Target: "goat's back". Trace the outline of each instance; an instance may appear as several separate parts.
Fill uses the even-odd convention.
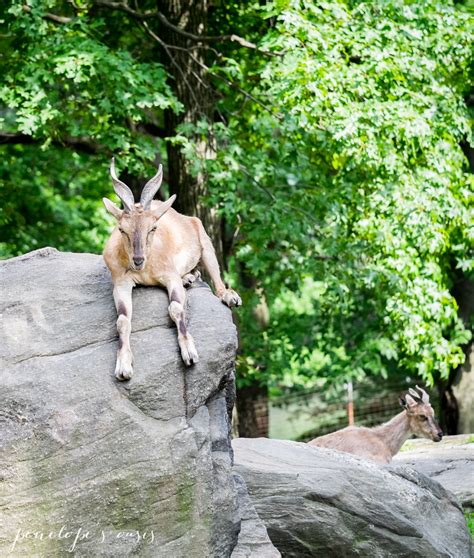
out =
[[[314,439],[307,443],[311,445],[348,453],[367,459],[381,463],[387,463],[391,461],[391,453],[384,442],[377,433],[369,428],[350,426],[340,430]]]

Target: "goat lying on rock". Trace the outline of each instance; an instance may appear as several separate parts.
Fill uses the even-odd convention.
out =
[[[353,454],[380,463],[389,463],[407,439],[412,435],[427,438],[437,442],[441,441],[443,434],[435,418],[434,411],[429,402],[429,397],[426,391],[416,386],[417,391],[410,388],[409,393],[399,400],[404,410],[388,422],[379,426],[372,428],[350,426],[335,432],[313,439],[309,444]]]
[[[129,380],[133,373],[133,357],[130,344],[132,309],[132,290],[135,285],[162,286],[167,289],[169,297],[169,315],[176,325],[178,333],[178,342],[183,360],[187,366],[198,362],[198,356],[193,339],[186,327],[185,310],[186,288],[200,276],[196,268],[201,261],[214,284],[217,297],[229,307],[241,305],[241,299],[235,291],[226,288],[221,278],[218,262],[210,239],[199,218],[182,215],[170,208],[177,196],[173,195],[166,202],[152,201],[162,182],[162,166],[160,165],[157,174],[144,186],[139,203],[135,203],[133,194],[127,185],[118,179],[113,158],[110,169],[114,189],[124,205],[123,211],[107,198],[102,199],[107,211],[117,219],[117,224],[105,246],[104,259],[112,275],[114,299],[118,315],[117,326],[119,338],[115,375],[119,380]]]

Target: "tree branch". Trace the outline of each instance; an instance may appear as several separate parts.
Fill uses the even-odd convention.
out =
[[[88,154],[95,154],[99,152],[107,152],[109,149],[87,138],[82,138],[70,136],[64,136],[64,137],[53,140],[54,145],[63,147],[66,146]],[[35,138],[27,134],[11,132],[0,131],[0,145],[13,144],[20,144],[24,145],[40,143],[44,141],[44,139]]]
[[[150,122],[140,122],[136,124],[136,130],[140,133],[146,134],[153,137],[158,137],[164,139],[167,135],[164,129],[160,127],[154,123]]]
[[[257,45],[235,34],[214,36],[198,35],[189,32],[173,24],[160,12],[139,12],[130,7],[125,1],[121,2],[116,2],[109,0],[94,0],[95,5],[123,11],[136,19],[143,20],[154,18],[158,19],[161,23],[177,33],[193,41],[206,42],[220,42],[227,41],[236,42],[246,48],[252,49],[270,56],[282,56],[283,52],[274,52],[259,48]]]
[[[21,133],[6,132],[0,131],[0,145],[9,144],[28,144],[35,143],[39,140],[36,140],[32,137],[28,135]]]
[[[167,44],[157,35],[151,30],[146,21],[141,21],[141,23],[147,33],[162,46],[169,58],[171,62],[176,68],[181,75],[195,103],[195,106],[199,106],[199,104],[193,89],[189,83],[182,69],[176,61],[170,51],[171,46]]]
[[[272,110],[272,108],[266,105],[260,100],[242,88],[236,83],[229,80],[227,78],[216,73],[211,73],[210,68],[206,65],[198,60],[189,52],[187,52],[194,62],[199,65],[213,76],[225,82],[228,86],[244,95],[247,98],[260,106],[265,110],[275,117],[279,120],[283,120],[283,115]]]
[[[43,19],[47,19],[53,21],[57,23],[65,24],[73,22],[73,18],[64,16],[57,15],[52,13],[44,13],[42,16]],[[29,13],[31,14],[32,12],[31,8],[27,5],[22,5],[22,8],[24,12]]]
[[[57,146],[64,146],[73,148],[85,153],[94,154],[101,152],[108,152],[110,149],[88,138],[69,136],[67,135],[53,140],[52,143]],[[0,130],[0,146],[10,144],[25,145],[41,143],[46,138],[34,138],[33,136],[19,132],[8,132]],[[152,122],[140,122],[132,126],[129,122],[127,125],[132,132],[136,132],[154,137],[165,138],[166,136],[165,130]]]
[[[94,0],[94,5],[105,7],[122,11],[129,14],[136,19],[142,20],[152,18],[157,18],[159,14],[158,12],[139,12],[130,7],[125,1],[121,2],[117,2],[106,0]]]

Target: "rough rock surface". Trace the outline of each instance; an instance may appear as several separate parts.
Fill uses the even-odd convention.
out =
[[[241,517],[241,530],[239,534],[238,542],[232,553],[232,558],[277,558],[282,557],[280,553],[273,545],[269,538],[265,525],[259,517],[252,502],[242,477],[238,474],[234,474],[234,480],[238,490],[239,506]]]
[[[232,475],[228,412],[232,405],[236,332],[229,311],[203,283],[189,290],[189,326],[202,360],[189,370],[183,366],[178,349],[175,329],[167,314],[168,301],[165,292],[157,287],[135,289],[131,342],[135,357],[135,376],[129,383],[119,383],[113,378],[117,343],[115,327],[116,319],[110,277],[101,256],[61,253],[51,249],[44,249],[0,263],[2,329],[0,411],[0,556],[38,557],[124,557],[133,556],[161,558],[229,556],[236,543],[240,525],[236,489]]]
[[[265,524],[272,541],[284,557],[336,557],[407,558],[470,557],[471,541],[460,506],[451,494],[440,485],[409,467],[401,466],[382,467],[350,455],[289,441],[239,438],[233,441],[236,471],[243,477],[258,514]]]
[[[396,455],[392,464],[407,464],[440,483],[445,488],[453,492],[463,507],[467,509],[474,508],[474,443],[469,441],[473,439],[473,435],[461,435],[457,436],[450,436],[443,438],[442,442],[435,444],[431,441],[422,439],[410,440],[406,444],[409,449]]]

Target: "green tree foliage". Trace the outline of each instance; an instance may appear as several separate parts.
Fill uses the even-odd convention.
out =
[[[2,240],[0,252],[4,257],[50,244],[63,249],[100,251],[107,234],[108,225],[102,207],[101,196],[110,194],[110,186],[107,180],[107,164],[112,153],[120,153],[120,164],[132,173],[150,173],[153,169],[150,163],[160,149],[160,139],[144,133],[140,125],[156,126],[165,109],[179,110],[179,105],[173,97],[162,65],[157,62],[153,44],[139,51],[135,28],[121,12],[89,15],[90,3],[77,1],[78,10],[75,16],[59,16],[67,22],[61,22],[53,17],[69,8],[65,2],[39,0],[29,2],[17,1],[2,4],[1,10],[7,32],[1,38],[2,56],[1,61],[2,79],[0,89],[2,136],[0,140],[8,144],[3,150],[0,173],[4,186],[0,195],[0,231]]]
[[[253,334],[243,358],[250,374],[259,374],[259,363],[276,385],[307,385],[317,377],[363,376],[369,372],[386,374],[397,368],[431,381],[434,376],[445,377],[465,359],[460,346],[471,337],[457,316],[457,304],[450,292],[455,273],[473,271],[473,181],[459,143],[466,138],[472,142],[472,124],[463,98],[472,86],[472,17],[449,5],[432,2],[279,2],[263,11],[275,25],[259,45],[278,54],[261,60],[234,58],[231,67],[244,85],[256,83],[249,92],[265,104],[247,103],[222,131],[228,144],[213,163],[217,196],[242,235],[236,254],[263,288],[270,303],[271,326],[261,335]],[[238,194],[237,210],[229,186]]]
[[[473,274],[473,180],[459,142],[472,142],[472,119],[464,102],[472,88],[473,17],[450,2],[427,1],[327,2],[277,0],[264,6],[223,2],[209,16],[209,35],[238,35],[246,40],[218,39],[202,43],[215,99],[215,120],[179,127],[171,141],[181,144],[197,172],[206,172],[211,194],[199,202],[217,209],[225,220],[225,244],[230,276],[246,296],[239,319],[241,335],[240,382],[268,382],[273,388],[306,387],[323,377],[328,382],[400,371],[430,380],[446,376],[463,361],[462,345],[471,337],[457,316],[457,306],[451,292],[456,273]],[[99,198],[110,192],[105,166],[112,152],[131,173],[148,175],[156,152],[166,155],[160,133],[164,110],[180,111],[161,61],[170,54],[159,41],[160,20],[105,6],[108,2],[75,1],[76,10],[60,1],[29,1],[27,10],[20,1],[3,8],[8,30],[2,38],[2,87],[0,91],[5,133],[0,175],[5,182],[0,219],[4,256],[49,243],[65,249],[99,251],[107,226]],[[264,299],[269,307],[268,326],[255,318]],[[195,140],[212,137],[213,153],[199,149]],[[140,14],[156,8],[155,2],[142,2]],[[68,21],[58,22],[50,14],[62,14]]]

